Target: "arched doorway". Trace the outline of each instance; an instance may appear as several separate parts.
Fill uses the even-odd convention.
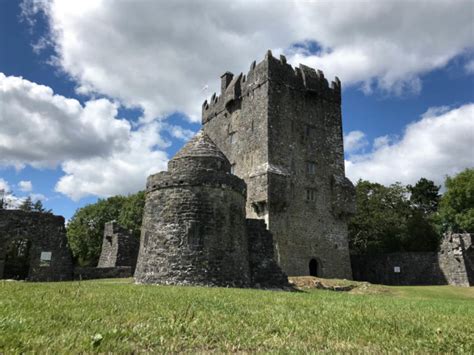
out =
[[[15,239],[7,245],[4,267],[3,278],[8,279],[24,280],[28,277],[30,265],[30,252],[31,242],[27,239]]]
[[[310,260],[309,265],[309,272],[310,276],[318,276],[318,265],[319,267],[317,260],[313,258],[313,259]]]

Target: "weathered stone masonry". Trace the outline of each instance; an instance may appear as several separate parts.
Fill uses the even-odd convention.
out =
[[[281,287],[287,284],[286,277],[272,260],[272,238],[270,233],[261,233],[262,225],[245,219],[246,184],[243,180],[230,173],[230,163],[224,155],[209,138],[201,131],[183,148],[177,154],[168,164],[168,172],[161,172],[147,178],[146,197],[139,254],[135,276],[136,281],[140,283],[181,284],[246,287],[251,286]],[[249,247],[249,234],[255,243]]]
[[[276,60],[269,51],[264,60],[257,64],[253,62],[247,75],[226,73],[221,78],[221,96],[213,95],[209,102],[204,102],[202,109],[203,129],[229,159],[233,173],[245,180],[248,188],[246,211],[248,218],[264,219],[275,240],[275,254],[280,265],[288,275],[307,275],[311,272],[323,277],[352,278],[347,237],[347,218],[353,214],[355,205],[353,184],[345,177],[343,151],[341,108],[341,88],[338,78],[329,85],[322,72],[302,65],[293,69],[283,56]],[[317,265],[310,271],[309,263]]]
[[[453,234],[449,233],[444,236],[439,252],[407,252],[373,255],[351,255],[352,267],[355,280],[366,281],[373,283],[393,285],[439,285],[474,286],[474,244],[471,234]]]
[[[70,280],[73,276],[73,268],[72,257],[67,240],[63,217],[50,214],[35,212],[28,212],[17,210],[2,210],[0,212],[0,278],[9,273],[5,266],[8,266],[6,253],[12,243],[21,240],[27,242],[29,248],[27,262],[28,271],[26,279],[32,281],[51,281]]]
[[[127,266],[131,267],[132,273],[135,269],[139,246],[139,239],[132,235],[132,233],[119,225],[116,221],[106,222],[104,229],[104,235],[101,253],[97,268],[109,268]]]

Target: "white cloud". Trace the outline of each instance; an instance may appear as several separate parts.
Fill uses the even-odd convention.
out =
[[[438,184],[442,184],[446,175],[453,175],[468,167],[474,167],[474,103],[449,110],[445,107],[429,109],[419,120],[408,125],[401,139],[394,141],[385,136],[377,138],[374,142],[374,151],[368,154],[352,155],[346,163],[346,172],[349,178],[354,182],[361,179],[387,184],[399,181],[405,184],[414,184],[421,176],[432,180]]]
[[[11,188],[8,182],[2,178],[0,178],[0,200],[2,200],[3,204],[3,208],[10,209],[18,208],[18,207],[21,203],[23,200],[12,193]]]
[[[182,127],[174,125],[166,125],[166,129],[173,137],[187,142],[189,140],[197,133],[193,131],[188,129],[185,129]]]
[[[128,121],[117,119],[117,105],[105,99],[91,100],[83,106],[76,100],[54,94],[51,88],[31,82],[20,77],[8,76],[0,73],[0,143],[0,165],[13,165],[19,167],[29,164],[36,166],[54,166],[66,159],[79,159],[92,156],[108,156],[114,151],[121,149],[123,142],[127,140],[131,128]]]
[[[10,187],[7,181],[6,181],[2,178],[0,178],[0,192],[6,193],[10,191]]]
[[[29,195],[32,200],[32,201],[36,202],[37,201],[46,201],[49,199],[46,196],[40,193],[32,193]]]
[[[79,101],[54,94],[51,88],[17,77],[0,74],[0,165],[22,167],[28,164],[35,167],[60,165],[65,174],[57,183],[56,190],[76,200],[87,195],[106,196],[134,192],[144,188],[147,175],[164,169],[168,158],[163,150],[170,144],[159,134],[162,129],[171,129],[175,136],[187,137],[190,133],[176,126],[155,122],[139,125],[133,129],[128,121],[117,118],[117,105],[107,99],[89,100],[82,106]],[[31,181],[21,181],[18,186],[22,192],[32,191]],[[7,182],[0,179],[0,188],[9,189]],[[34,199],[45,199],[42,195],[34,194]]]
[[[465,71],[469,74],[474,74],[474,60],[473,60],[469,61],[469,62],[465,64]]]
[[[143,107],[147,120],[178,110],[190,115],[195,121],[199,120],[201,102],[219,87],[218,76],[226,70],[237,72],[246,71],[252,59],[261,59],[266,48],[287,52],[293,64],[303,63],[323,69],[328,77],[338,75],[345,85],[358,84],[367,92],[377,89],[398,93],[419,91],[422,85],[420,74],[445,66],[449,60],[473,47],[471,2],[467,0],[449,1],[383,1],[366,3],[358,1],[320,2],[276,2],[269,0],[254,2],[236,0],[229,4],[223,1],[188,2],[184,1],[138,1],[84,0],[77,2],[58,0],[26,0],[25,11],[30,14],[41,8],[48,15],[52,36],[43,43],[53,42],[57,53],[55,64],[77,81],[81,93],[101,93],[120,100],[124,105]],[[321,50],[316,54],[308,52],[307,48],[293,49],[294,43],[309,43],[313,41],[319,43]],[[207,85],[212,91],[203,90]]]
[[[368,144],[368,140],[367,142],[366,136],[362,131],[356,130],[357,131],[352,131],[345,135],[344,136],[344,148],[347,153],[352,153],[357,151],[367,146]]]
[[[162,148],[165,144],[159,135],[160,126],[156,123],[150,123],[131,133],[125,149],[114,153],[108,157],[92,157],[87,159],[66,161],[62,166],[66,174],[58,182],[55,189],[75,200],[88,195],[109,196],[139,191],[145,188],[146,177],[151,174],[166,169],[167,157],[165,152],[153,149],[159,141]]]
[[[23,181],[25,180],[21,181],[18,184],[19,189],[23,192],[29,192],[33,190],[33,186],[31,181]]]

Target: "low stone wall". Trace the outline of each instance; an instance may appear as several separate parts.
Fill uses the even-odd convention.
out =
[[[77,280],[103,279],[108,278],[127,278],[132,277],[132,268],[129,266],[124,266],[120,267],[104,267],[100,268],[94,267],[76,267],[74,270],[74,279]]]
[[[354,280],[389,285],[441,285],[474,286],[474,249],[471,234],[455,234],[449,233],[444,235],[439,252],[408,252],[373,255],[351,255],[351,261]]]
[[[351,262],[353,274],[353,279],[357,281],[366,281],[377,284],[396,285],[444,285],[448,284],[447,280],[439,266],[438,257],[436,252],[415,253],[417,252],[407,253],[396,253],[373,255],[351,255]]]

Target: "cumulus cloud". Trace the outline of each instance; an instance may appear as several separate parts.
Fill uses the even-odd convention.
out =
[[[6,181],[2,178],[0,178],[0,192],[5,193],[6,193],[10,191],[10,187],[7,181]]]
[[[146,176],[165,168],[168,159],[164,149],[170,145],[159,133],[165,128],[173,131],[175,136],[189,137],[190,132],[157,121],[132,127],[129,122],[117,117],[117,104],[105,99],[91,100],[82,105],[79,101],[54,94],[51,88],[17,77],[0,74],[0,165],[22,167],[28,164],[35,167],[60,165],[65,174],[57,183],[56,190],[76,200],[88,195],[107,196],[137,191],[144,188]],[[17,185],[22,192],[32,191],[31,181],[22,181]],[[0,188],[10,192],[9,186],[4,180],[0,180]],[[34,199],[45,199],[45,197],[35,194]]]
[[[131,132],[125,149],[114,153],[108,157],[95,157],[79,160],[70,160],[63,163],[62,168],[66,173],[57,183],[55,189],[75,200],[79,199],[87,195],[108,196],[133,192],[144,189],[146,177],[151,174],[166,169],[167,156],[164,151],[153,149],[161,139],[159,132],[159,127],[157,123],[152,123],[142,127],[138,130]],[[163,142],[159,144],[163,149],[167,144]]]
[[[31,82],[20,77],[7,76],[0,72],[0,134],[0,165],[13,165],[19,167],[29,164],[36,166],[54,166],[66,159],[79,159],[91,156],[108,156],[112,152],[122,148],[123,141],[127,140],[131,128],[129,122],[125,120],[117,119],[117,105],[105,99],[90,100],[83,107],[79,101],[54,94],[51,88]]]
[[[2,178],[0,178],[0,201],[3,202],[3,208],[10,209],[18,208],[23,201],[23,199],[14,195],[11,190],[10,184],[5,180]]]
[[[86,94],[101,93],[120,100],[124,105],[143,107],[146,121],[176,111],[182,111],[197,122],[202,101],[218,88],[218,76],[226,70],[236,72],[245,71],[252,60],[262,58],[265,48],[287,53],[289,61],[294,64],[304,63],[324,70],[329,78],[337,74],[345,85],[361,85],[366,92],[381,89],[391,93],[418,92],[422,86],[420,75],[434,69],[443,67],[454,57],[473,47],[471,4],[469,0],[449,1],[384,1],[367,3],[354,1],[334,2],[276,2],[269,0],[254,2],[235,0],[231,4],[221,1],[188,2],[184,1],[138,1],[84,0],[77,2],[58,0],[25,0],[23,8],[28,17],[42,10],[49,20],[51,35],[45,43],[53,43],[56,53],[55,64],[78,82],[78,92]],[[315,43],[319,44],[317,53],[308,49]]]
[[[368,145],[368,141],[365,134],[361,131],[357,130],[356,131],[352,131],[345,135],[344,136],[344,148],[347,153],[350,153],[355,152],[367,146]]]
[[[185,141],[187,141],[191,139],[191,138],[197,133],[193,131],[188,129],[185,129],[182,127],[174,125],[166,125],[166,130],[170,133],[172,137]]]
[[[385,136],[374,140],[374,151],[366,154],[352,155],[346,163],[346,173],[353,182],[362,179],[378,182],[384,184],[389,184],[399,181],[405,184],[413,184],[422,177],[433,180],[438,184],[442,184],[446,175],[453,175],[468,167],[474,167],[474,104],[470,103],[457,108],[449,109],[445,107],[429,109],[418,121],[412,123],[407,126],[402,137],[395,141]]]
[[[29,192],[33,190],[33,186],[31,181],[27,181],[23,180],[18,183],[18,185],[19,189],[23,192]]]

